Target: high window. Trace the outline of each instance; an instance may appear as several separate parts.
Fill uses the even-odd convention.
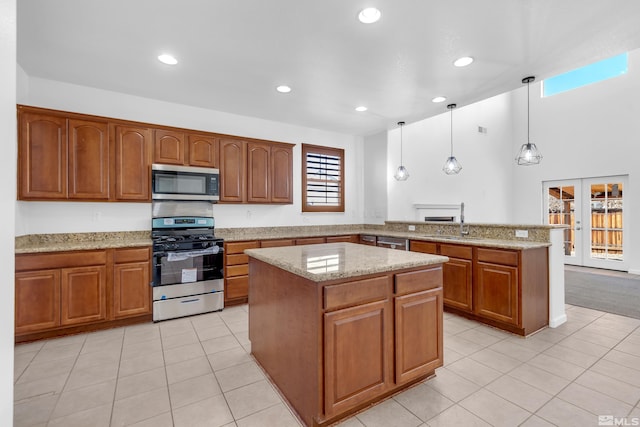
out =
[[[344,212],[344,150],[340,149],[314,145],[302,144],[302,212]]]
[[[590,64],[574,70],[543,80],[543,97],[550,96],[618,76],[627,73],[628,65],[628,55],[625,53],[620,55]]]

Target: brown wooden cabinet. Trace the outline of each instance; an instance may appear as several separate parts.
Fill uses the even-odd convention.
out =
[[[433,374],[443,363],[442,265],[438,264],[377,274],[320,282],[313,281],[254,258],[250,258],[249,338],[252,344],[252,353],[306,425],[332,425],[342,418]]]
[[[322,244],[326,242],[326,241],[325,237],[309,237],[305,238],[301,238],[295,239],[295,244],[298,245],[303,245]]]
[[[110,196],[110,155],[108,126],[106,122],[89,121],[85,120],[68,119],[68,198],[73,199],[83,199],[108,200]]]
[[[19,153],[19,200],[62,200],[67,199],[90,200],[108,200],[110,196],[110,156],[108,126],[106,122],[68,118],[62,115],[37,110],[33,112],[20,110],[19,119],[18,149]]]
[[[171,164],[182,165],[186,164],[185,152],[186,148],[185,139],[185,133],[183,132],[160,129],[156,129],[154,132],[153,157],[153,163]]]
[[[449,261],[443,265],[443,296],[445,304],[465,310],[473,311],[473,248],[468,246],[441,244],[439,254],[449,257]]]
[[[457,244],[411,241],[411,250],[430,253],[435,253],[449,257],[449,261],[443,265],[443,275],[444,305],[447,310],[521,335],[528,335],[548,325],[549,310],[548,305],[549,288],[548,265],[548,251],[546,247],[522,250],[495,248]]]
[[[246,303],[248,298],[248,256],[244,254],[244,249],[256,248],[260,247],[260,241],[246,241],[242,242],[234,242],[224,243],[225,260],[224,261],[224,291],[225,305],[229,305]]]
[[[275,239],[271,240],[264,240],[260,242],[260,247],[263,248],[276,247],[291,246],[295,245],[295,240],[293,239]]]
[[[154,136],[153,163],[165,164],[184,165],[215,168],[218,167],[217,159],[218,157],[218,139],[212,135],[199,134],[176,130],[160,129],[155,129]]]
[[[151,130],[147,128],[118,125],[113,125],[114,129],[115,153],[115,179],[113,183],[115,187],[115,200],[122,201],[151,201]]]
[[[293,203],[292,184],[293,150],[291,144],[277,143],[268,141],[252,140],[247,141],[229,138],[221,138],[219,142],[221,186],[220,202],[247,203]]]
[[[107,316],[106,285],[106,265],[99,265],[93,266],[70,268],[65,268],[61,270],[61,301],[60,322],[61,326],[68,326],[95,322],[105,320]]]
[[[340,236],[327,236],[326,239],[326,243],[333,243],[344,242],[355,243],[359,243],[359,236],[357,235],[344,235]]]
[[[125,248],[127,249],[116,249],[114,256],[113,293],[113,318],[124,318],[152,313],[151,299],[152,300],[150,280],[151,272],[151,248]]]
[[[241,203],[246,201],[246,176],[247,150],[246,141],[235,139],[225,138],[221,138],[219,142],[220,164],[220,202],[230,202]]]
[[[150,271],[150,247],[136,248],[21,254],[15,256],[15,336],[17,342],[105,328],[125,318],[131,322],[151,319],[151,296],[149,283]]]
[[[123,201],[150,201],[151,132],[147,129],[127,126],[96,117],[30,107],[19,106],[18,157],[18,199],[23,200]]]
[[[19,272],[15,273],[15,333],[20,334],[54,328],[60,326],[60,269],[46,270]]]
[[[389,299],[378,301],[330,312],[324,314],[324,388],[325,416],[329,418],[346,411],[383,393],[393,386],[393,319],[392,315],[393,307]]]

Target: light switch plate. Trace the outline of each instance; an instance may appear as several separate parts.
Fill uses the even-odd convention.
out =
[[[528,238],[528,230],[516,230],[515,232],[515,236],[521,238]]]
[[[408,225],[408,230],[411,231],[415,231],[416,229],[415,225]]]

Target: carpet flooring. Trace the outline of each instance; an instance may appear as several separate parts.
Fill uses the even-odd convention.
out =
[[[565,303],[640,319],[640,276],[619,272],[589,268],[569,266],[565,266]]]

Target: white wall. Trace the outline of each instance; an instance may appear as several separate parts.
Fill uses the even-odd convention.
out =
[[[0,426],[13,426],[13,381],[14,347],[14,227],[17,163],[16,144],[16,116],[15,112],[16,92],[16,0],[0,0],[0,70],[0,138],[5,164],[0,170],[0,181],[4,183],[0,188],[0,207],[3,224],[0,230],[0,283],[3,283],[3,296],[0,301]]]
[[[387,192],[386,188],[387,180],[387,132],[383,132],[365,137],[364,142],[365,149],[364,154],[364,222],[370,224],[383,224],[386,218],[387,208]]]
[[[32,77],[19,76],[22,90],[17,103],[62,110],[228,134],[294,143],[294,205],[215,205],[214,212],[217,227],[271,226],[363,223],[363,139],[358,137],[193,107]],[[39,202],[18,202],[19,217],[16,226],[17,235],[45,233],[138,230],[150,229],[151,204]],[[345,149],[345,196],[346,204],[344,213],[301,213],[301,143],[329,146]]]
[[[626,216],[629,221],[624,225],[629,233],[628,239],[631,244],[627,256],[630,272],[640,275],[640,226],[633,212],[640,212],[640,178],[639,172],[640,144],[640,49],[629,53],[628,74],[546,98],[539,98],[540,82],[531,86],[531,140],[536,143],[544,157],[540,165],[532,167],[514,167],[513,179],[518,191],[514,193],[514,220],[529,223],[540,223],[542,219],[542,181],[621,175],[629,174],[629,185],[624,191]],[[523,136],[514,142],[513,150],[526,139],[526,91],[516,91],[513,103],[521,107],[514,110],[517,134]]]
[[[457,204],[465,202],[465,219],[471,222],[498,223],[511,222],[511,201],[509,197],[512,190],[510,162],[516,154],[512,152],[510,140],[512,132],[510,120],[511,98],[507,95],[500,95],[472,105],[456,107],[453,111],[453,132],[454,154],[463,167],[459,175],[446,175],[441,169],[450,153],[451,114],[443,104],[443,114],[417,122],[406,124],[403,128],[403,163],[411,175],[407,181],[397,181],[392,177],[400,162],[400,132],[398,128],[389,132],[388,159],[386,174],[388,194],[388,220],[416,220],[416,212],[412,204]],[[478,126],[486,127],[488,133],[478,133]]]

